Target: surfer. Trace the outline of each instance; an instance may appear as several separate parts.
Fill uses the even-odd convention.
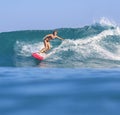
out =
[[[64,39],[58,36],[57,35],[57,31],[56,30],[54,31],[52,32],[54,33],[46,35],[44,38],[43,43],[44,41],[44,48],[40,50],[40,53],[44,53],[48,51],[48,49],[49,51],[51,46],[50,45],[50,40],[52,40],[56,38],[57,38],[61,40],[65,40]]]

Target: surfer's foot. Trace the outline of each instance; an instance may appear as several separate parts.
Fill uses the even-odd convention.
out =
[[[45,53],[47,51],[43,51],[40,53]]]
[[[46,53],[46,51],[41,51],[38,53]]]

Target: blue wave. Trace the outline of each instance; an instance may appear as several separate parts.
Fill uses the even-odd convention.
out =
[[[97,68],[106,67],[119,67],[120,63],[120,28],[108,25],[103,25],[99,23],[94,24],[86,26],[82,28],[63,28],[57,29],[58,31],[58,35],[65,39],[62,43],[61,41],[56,39],[51,42],[52,46],[52,48],[50,52],[51,56],[50,56],[45,60],[41,62],[40,62],[36,60],[31,57],[31,53],[37,51],[43,47],[43,37],[47,34],[51,33],[54,30],[32,30],[22,31],[6,32],[0,33],[0,66],[5,66],[22,67],[26,66],[31,67],[31,66],[50,67],[82,67],[80,68],[89,67]]]

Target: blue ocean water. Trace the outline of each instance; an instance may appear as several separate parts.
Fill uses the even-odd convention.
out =
[[[47,34],[51,33],[54,30],[30,30],[24,31],[4,32],[0,33],[0,98],[0,115],[57,115],[119,115],[120,113],[119,107],[120,107],[120,68],[120,27],[110,24],[97,23],[80,28],[64,28],[58,29],[58,35],[66,39],[63,41],[56,39],[51,42],[52,46],[51,50],[48,53],[49,57],[43,61],[39,61],[33,58],[30,54],[37,51],[43,47],[43,37]]]

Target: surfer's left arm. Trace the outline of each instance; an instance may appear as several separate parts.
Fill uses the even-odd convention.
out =
[[[58,36],[55,37],[59,39],[61,40],[65,40],[64,39]]]

